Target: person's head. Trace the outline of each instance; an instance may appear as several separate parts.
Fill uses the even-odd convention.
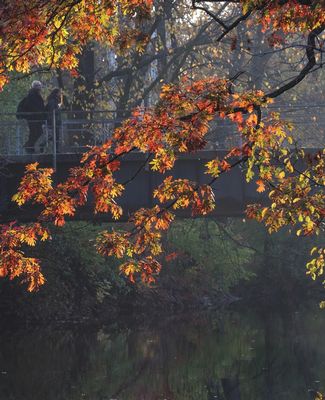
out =
[[[42,87],[42,83],[40,81],[36,80],[32,82],[31,88],[36,91],[41,91]]]
[[[48,97],[48,99],[53,98],[58,99],[56,100],[61,101],[61,90],[60,88],[56,88],[52,90]]]

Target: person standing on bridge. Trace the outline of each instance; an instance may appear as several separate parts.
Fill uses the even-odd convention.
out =
[[[23,118],[27,120],[28,125],[29,129],[29,137],[27,141],[24,146],[26,153],[31,154],[35,153],[35,144],[43,132],[42,126],[46,118],[45,113],[45,108],[44,101],[41,94],[42,84],[40,81],[33,81],[30,90],[28,94],[20,103],[21,107],[19,111],[23,113]]]
[[[54,123],[53,119],[55,118],[55,123],[56,143],[57,151],[58,147],[60,135],[60,130],[62,122],[61,115],[60,111],[63,104],[63,97],[62,92],[60,88],[54,88],[47,98],[47,103],[45,108],[47,115],[47,125],[52,132]]]

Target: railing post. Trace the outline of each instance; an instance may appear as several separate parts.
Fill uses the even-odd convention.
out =
[[[60,129],[59,146],[59,151],[62,152],[64,151],[62,150],[65,144],[64,137],[63,124],[62,115],[61,113],[60,124]]]
[[[7,153],[8,155],[12,153],[10,153],[11,143],[11,137],[9,128],[6,135],[7,149]]]
[[[16,123],[16,154],[19,155],[22,153],[21,148],[21,142],[20,138],[21,134],[20,124],[18,120]]]
[[[49,131],[48,122],[49,121],[45,120],[45,145],[46,151],[48,154],[49,150]]]
[[[54,108],[52,116],[52,127],[53,133],[52,131],[53,145],[53,168],[55,172],[57,168],[57,156],[56,139],[56,121],[55,112],[56,110]]]

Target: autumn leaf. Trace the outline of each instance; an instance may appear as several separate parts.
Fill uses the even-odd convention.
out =
[[[179,256],[179,253],[177,252],[174,252],[167,254],[165,257],[166,262],[169,262],[175,259]]]
[[[257,188],[257,192],[261,193],[265,191],[266,187],[265,189],[265,185],[264,181],[260,180],[257,180],[256,183],[258,187]]]

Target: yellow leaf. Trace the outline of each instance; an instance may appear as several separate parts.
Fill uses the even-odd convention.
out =
[[[293,167],[290,161],[290,159],[286,164],[287,171],[288,170],[291,174],[294,170]]]
[[[41,236],[41,241],[46,241],[49,237],[49,235],[47,231],[44,231],[42,237]]]
[[[261,217],[264,218],[268,210],[268,208],[266,207],[264,208],[263,209],[261,213]]]
[[[316,250],[317,252],[317,247],[313,247],[310,253],[312,255]]]
[[[286,172],[282,171],[278,174],[278,178],[281,179],[283,179],[285,177],[285,173]]]

